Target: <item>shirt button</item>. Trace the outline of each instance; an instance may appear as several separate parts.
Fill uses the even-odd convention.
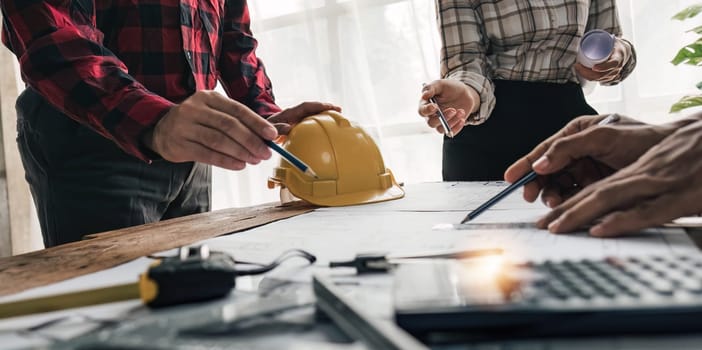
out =
[[[186,52],[186,56],[188,60],[192,60],[192,54],[190,52]]]

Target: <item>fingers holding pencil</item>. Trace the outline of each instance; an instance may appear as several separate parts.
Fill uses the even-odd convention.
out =
[[[465,125],[468,115],[478,109],[480,98],[476,91],[459,81],[448,79],[444,79],[434,81],[428,84],[424,84],[419,104],[418,113],[427,120],[427,124],[432,128],[436,129],[440,133],[450,137],[457,135],[462,130]]]
[[[272,149],[279,154],[286,160],[296,168],[305,174],[318,179],[318,176],[311,167],[291,153],[282,147],[278,145],[273,141],[265,140],[264,142]]]

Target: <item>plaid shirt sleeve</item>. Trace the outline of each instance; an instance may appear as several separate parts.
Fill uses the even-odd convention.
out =
[[[609,86],[618,84],[629,76],[633,71],[636,66],[637,60],[636,52],[632,43],[622,37],[622,32],[615,0],[593,0],[590,5],[589,15],[586,30],[601,29],[613,34],[623,43],[627,51],[628,59],[619,75],[609,81],[601,82],[601,85]]]
[[[463,0],[437,0],[437,20],[441,36],[442,45],[441,54],[441,74],[443,78],[459,80],[471,87],[480,95],[480,106],[477,114],[467,120],[466,124],[480,124],[488,118],[495,106],[494,85],[489,78],[489,62],[486,55],[489,43],[484,33],[482,22],[471,2]]]
[[[105,137],[112,140],[125,151],[145,161],[150,161],[142,147],[139,138],[145,130],[156,123],[174,104],[150,92],[127,73],[127,68],[112,52],[102,45],[102,33],[95,27],[95,1],[76,1],[54,0],[38,1],[16,0],[2,0],[1,4],[4,17],[3,43],[18,57],[23,78],[28,85],[35,89],[53,105],[73,119],[90,127]]]
[[[225,4],[225,12],[222,25],[222,47],[219,61],[220,79],[225,90],[230,97],[244,103],[261,116],[267,117],[282,110],[275,103],[271,82],[266,73],[263,63],[255,54],[257,43],[250,30],[250,18],[247,3],[243,0],[227,0]]]

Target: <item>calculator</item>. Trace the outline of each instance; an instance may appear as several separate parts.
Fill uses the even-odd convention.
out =
[[[462,333],[477,338],[615,334],[666,332],[689,332],[702,330],[702,256],[652,256],[511,263],[499,255],[466,260],[441,260],[400,264],[394,273],[393,298],[395,320],[400,327],[415,335]]]

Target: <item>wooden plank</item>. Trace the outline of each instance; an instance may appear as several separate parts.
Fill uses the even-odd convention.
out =
[[[188,216],[89,236],[88,239],[21,255],[0,259],[0,296],[11,294],[110,268],[137,258],[186,245],[218,236],[241,231],[312,211],[317,208],[301,202],[290,205],[280,206],[269,204],[247,208],[227,209]]]

